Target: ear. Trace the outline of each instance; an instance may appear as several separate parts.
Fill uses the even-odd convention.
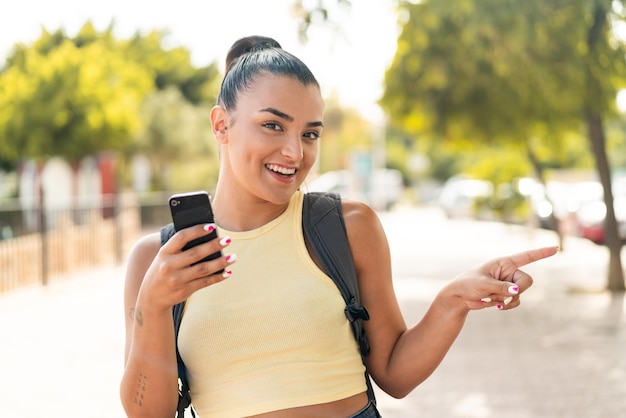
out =
[[[213,134],[219,143],[223,144],[228,142],[228,131],[227,112],[222,106],[216,105],[211,110],[211,115],[210,113]]]

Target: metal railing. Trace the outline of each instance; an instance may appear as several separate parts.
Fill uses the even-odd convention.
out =
[[[16,200],[0,200],[0,293],[28,285],[48,284],[51,278],[61,274],[109,263],[120,263],[144,229],[151,229],[170,221],[166,201],[162,194],[144,196],[141,200],[135,194],[101,195],[59,204],[25,204]]]

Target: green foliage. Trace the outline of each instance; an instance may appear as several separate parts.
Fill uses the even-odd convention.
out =
[[[395,58],[386,75],[386,88],[381,104],[395,127],[422,141],[430,141],[429,154],[449,162],[450,154],[445,149],[456,149],[459,154],[473,155],[472,143],[485,144],[496,152],[507,153],[506,148],[513,149],[522,160],[529,149],[538,154],[546,167],[587,166],[590,161],[583,134],[583,112],[591,106],[609,117],[613,113],[615,93],[626,81],[624,66],[624,49],[607,28],[600,32],[596,50],[590,51],[586,46],[596,2],[589,0],[530,0],[522,2],[494,0],[460,0],[455,2],[424,0],[416,4],[403,3],[401,11],[404,21]],[[588,72],[595,74],[598,83],[590,88]],[[595,65],[587,64],[590,54],[596,54]],[[457,158],[458,169],[467,169],[467,165]]]
[[[165,50],[164,45],[165,32],[153,31],[145,35],[137,34],[123,44],[122,51],[128,60],[139,63],[153,74],[155,85],[159,91],[174,86],[182,93],[187,100],[194,104],[209,103],[214,103],[220,77],[216,63],[197,69],[192,65],[189,52],[186,48],[180,47]]]
[[[320,143],[319,158],[320,172],[350,168],[350,164],[349,157],[355,152],[363,152],[367,153],[371,152],[372,134],[372,128],[370,124],[353,109],[342,108],[336,98],[332,97],[326,100],[326,106],[324,118],[324,129]]]
[[[407,179],[413,177],[409,166],[412,153],[409,152],[410,148],[407,148],[407,144],[403,141],[396,140],[386,137],[386,167],[399,170],[403,174],[403,178]]]
[[[125,140],[139,128],[138,110],[145,96],[152,88],[152,81],[148,72],[143,68],[127,61],[104,43],[92,43],[80,49],[70,40],[58,41],[58,37],[45,35],[33,48],[19,51],[19,64],[8,67],[0,78],[0,108],[4,109],[0,118],[0,151],[14,161],[24,157],[43,157],[53,155],[61,155],[73,161],[101,150],[115,150],[123,147]],[[50,49],[51,41],[57,46]]]
[[[475,178],[489,179],[495,184],[507,183],[516,178],[525,176],[530,172],[531,168],[528,159],[521,155],[518,149],[514,147],[499,147],[497,148],[486,148],[467,156],[461,160],[462,171]]]
[[[626,118],[622,117],[621,119],[615,121],[607,126],[607,147],[612,150],[609,156],[611,162],[611,166],[615,167],[616,171],[626,171]]]
[[[126,156],[133,152],[153,153],[152,162],[163,160],[165,154],[171,160],[217,154],[207,138],[210,133],[207,105],[214,103],[220,77],[216,63],[198,69],[192,65],[189,52],[181,47],[168,49],[164,47],[165,32],[153,31],[145,35],[138,33],[126,40],[115,38],[111,27],[99,33],[88,21],[73,38],[60,29],[54,32],[43,30],[40,38],[31,45],[17,44],[0,72],[0,166],[14,168],[22,158],[42,159],[52,155],[61,156],[73,162],[102,151],[117,151]]]
[[[471,128],[475,138],[479,133],[482,139],[493,141],[507,133],[527,130],[528,121],[543,120],[548,109],[566,114],[566,107],[581,103],[562,100],[566,97],[554,94],[557,82],[576,88],[581,86],[583,80],[581,70],[572,72],[557,53],[576,48],[570,44],[577,38],[569,36],[556,38],[541,29],[548,27],[557,33],[563,29],[561,23],[551,26],[545,22],[561,21],[553,18],[556,9],[571,9],[567,0],[547,2],[503,2],[499,0],[462,0],[458,2],[426,1],[406,7],[408,18],[398,42],[398,51],[386,78],[387,90],[381,102],[393,117],[417,130],[423,129],[436,131],[443,135],[457,135]],[[554,71],[546,73],[546,67],[564,67],[564,72],[554,77]],[[567,41],[560,44],[559,39]]]
[[[334,4],[347,8],[351,7],[351,0],[334,0],[332,1],[318,0],[313,4],[304,0],[294,0],[292,6],[292,13],[298,24],[298,34],[302,43],[308,41],[308,34],[309,28],[313,25],[333,25],[338,27],[341,25],[332,19],[330,11]]]
[[[146,154],[154,171],[153,190],[169,190],[182,187],[200,186],[206,183],[207,177],[215,179],[217,175],[217,144],[213,139],[209,116],[210,107],[195,106],[188,102],[176,88],[172,87],[165,90],[156,92],[147,98],[141,110],[143,130],[135,138],[132,153]],[[202,166],[202,170],[192,170],[194,166]],[[209,163],[211,159],[216,160],[214,164]]]

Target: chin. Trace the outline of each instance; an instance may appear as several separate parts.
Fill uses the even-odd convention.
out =
[[[264,194],[265,200],[273,204],[280,205],[288,204],[292,197],[297,191],[299,189],[293,189],[288,191],[286,190],[277,191],[279,190],[274,190]]]

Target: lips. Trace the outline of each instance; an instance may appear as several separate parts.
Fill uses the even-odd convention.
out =
[[[266,168],[271,171],[280,175],[288,177],[294,175],[297,170],[293,167],[289,167],[291,168],[281,166],[274,164],[266,164]]]

